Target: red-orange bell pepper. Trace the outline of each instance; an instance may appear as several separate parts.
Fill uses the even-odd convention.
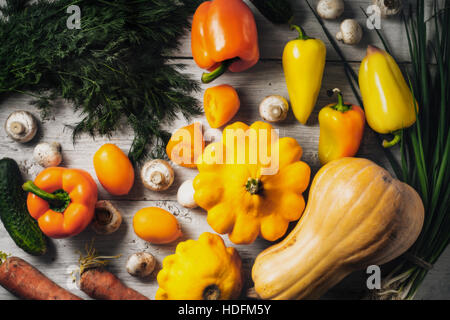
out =
[[[256,25],[253,14],[248,6],[241,0],[214,0],[202,3],[197,9],[193,18],[191,36],[191,46],[193,57],[198,66],[211,72],[202,74],[202,82],[207,83],[212,81],[222,74],[228,69],[233,72],[241,72],[255,65],[259,59],[259,51]]]
[[[94,215],[95,205],[97,201],[97,185],[91,176],[85,171],[78,169],[70,169],[58,167],[52,167],[44,170],[37,176],[34,182],[28,181],[23,185],[23,189],[29,192],[27,200],[27,205],[30,215],[38,221],[39,226],[43,233],[52,238],[63,238],[76,235],[85,229],[92,219]]]

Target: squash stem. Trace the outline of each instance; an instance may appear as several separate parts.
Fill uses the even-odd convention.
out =
[[[37,186],[31,181],[27,181],[22,185],[22,189],[27,192],[31,192],[40,198],[47,201],[49,204],[51,209],[57,212],[63,212],[67,208],[70,203],[70,199],[69,195],[66,191],[62,190],[58,190],[53,193],[49,193],[43,190]]]
[[[260,180],[258,179],[252,178],[248,178],[246,185],[245,184],[246,189],[250,194],[255,195],[261,192],[262,188],[262,184]]]
[[[218,286],[214,284],[209,286],[208,286],[204,289],[203,294],[203,299],[206,300],[219,300],[221,295],[221,292]]]

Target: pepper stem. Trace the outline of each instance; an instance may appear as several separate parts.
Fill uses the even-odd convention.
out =
[[[400,142],[401,138],[401,130],[398,130],[391,133],[394,135],[394,136],[392,140],[391,141],[383,140],[382,145],[385,148],[389,148],[395,145]]]
[[[329,96],[333,95],[333,93],[336,93],[338,96],[338,103],[331,107],[335,110],[343,113],[346,112],[352,108],[352,106],[344,103],[343,100],[343,96],[340,90],[341,89],[336,88],[334,89],[329,91]]]
[[[201,79],[202,83],[209,83],[213,81],[219,77],[227,71],[230,65],[234,62],[238,60],[238,58],[232,58],[234,59],[229,59],[222,62],[220,64],[217,68],[212,71],[208,73],[206,73],[206,72],[202,74]]]
[[[49,203],[51,209],[58,212],[63,212],[67,207],[70,203],[70,199],[69,195],[66,191],[62,190],[58,190],[53,193],[49,193],[36,186],[32,181],[27,181],[22,185],[22,189],[27,192],[30,192],[41,198]]]
[[[291,24],[290,27],[291,30],[297,30],[299,34],[299,36],[295,39],[298,40],[307,40],[311,38],[309,37],[308,37],[301,27],[293,24]]]
[[[252,178],[248,178],[246,185],[245,184],[246,189],[250,194],[255,195],[259,193],[262,189],[262,184],[260,180],[258,179]]]

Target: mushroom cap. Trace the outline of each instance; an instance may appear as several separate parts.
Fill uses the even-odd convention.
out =
[[[336,34],[336,39],[341,40],[346,44],[352,44],[350,45],[358,44],[361,40],[363,35],[363,31],[361,25],[354,19],[346,19],[341,23],[340,27],[340,31]]]
[[[155,159],[146,162],[141,170],[141,178],[145,187],[148,189],[155,191],[162,191],[168,189],[172,184],[174,180],[174,172],[172,167],[167,161],[159,159]]]
[[[320,0],[317,6],[317,11],[320,17],[324,19],[336,19],[343,14],[344,10],[344,1],[342,0]]]
[[[27,111],[20,110],[11,113],[8,117],[5,123],[5,130],[9,137],[18,142],[23,143],[28,142],[33,139],[36,134],[38,128],[37,121],[31,113]]]
[[[376,5],[380,8],[380,12],[383,17],[395,15],[399,13],[403,6],[402,1],[400,0],[372,0],[372,3]]]
[[[47,143],[49,142],[42,142],[35,146],[33,153],[33,157],[37,163],[44,167],[48,167],[57,166],[61,163],[62,159],[61,150],[61,145],[57,142]]]
[[[149,275],[154,271],[156,264],[156,260],[152,254],[145,252],[138,252],[131,255],[128,259],[126,265],[127,272],[131,275],[141,277],[145,277]]]
[[[279,95],[271,95],[264,98],[261,102],[259,106],[259,111],[262,118],[267,121],[272,122],[276,122],[284,120],[286,117],[289,109],[289,105],[286,99]]]
[[[184,181],[180,186],[177,193],[177,200],[179,204],[186,208],[194,208],[198,207],[198,206],[194,199],[194,195],[195,191],[193,187],[193,180],[189,179],[189,180]]]

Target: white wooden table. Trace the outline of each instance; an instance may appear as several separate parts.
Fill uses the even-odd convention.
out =
[[[134,234],[131,222],[134,213],[142,207],[159,206],[172,212],[180,223],[184,234],[180,241],[192,238],[196,239],[204,231],[213,232],[206,221],[206,213],[200,209],[190,210],[182,208],[176,201],[176,193],[179,186],[186,179],[195,177],[197,170],[175,167],[176,178],[173,186],[165,192],[152,192],[144,188],[138,176],[130,194],[123,197],[112,197],[99,184],[99,199],[110,199],[124,213],[124,223],[116,233],[108,236],[98,236],[89,228],[76,237],[51,241],[48,253],[42,257],[32,257],[17,247],[10,238],[4,228],[0,225],[0,250],[24,258],[60,285],[83,297],[88,297],[71,283],[70,273],[76,268],[78,257],[77,250],[84,250],[85,244],[95,237],[95,245],[101,254],[109,255],[123,254],[120,258],[111,262],[109,269],[128,285],[153,299],[157,288],[156,274],[164,257],[173,253],[177,242],[169,245],[152,245],[140,239]],[[43,169],[32,161],[33,146],[42,141],[57,141],[62,144],[64,160],[62,166],[83,168],[95,176],[92,160],[94,152],[105,142],[114,143],[127,152],[133,137],[132,130],[125,126],[110,139],[98,137],[94,140],[86,135],[81,136],[74,146],[71,141],[71,131],[66,127],[76,123],[80,118],[65,101],[58,101],[52,119],[42,123],[37,137],[31,142],[23,145],[14,142],[0,129],[0,157],[10,157],[19,162],[24,178],[33,178]],[[233,120],[249,123],[259,119],[258,104],[268,94],[278,94],[288,97],[280,58],[285,43],[297,35],[285,26],[273,26],[251,6],[254,10],[259,32],[261,59],[257,65],[247,72],[236,74],[226,74],[210,85],[204,85],[198,95],[200,101],[204,90],[209,86],[225,83],[233,85],[237,90],[241,99],[241,108]],[[307,126],[300,125],[290,113],[287,119],[275,127],[280,130],[281,136],[295,137],[304,149],[303,159],[311,166],[314,174],[319,167],[317,152],[319,131],[317,116],[319,108],[335,100],[326,96],[326,90],[339,87],[348,101],[356,102],[347,83],[339,58],[327,40],[321,28],[304,2],[296,0],[294,22],[303,27],[309,36],[323,39],[327,46],[327,63],[321,92],[315,109]],[[417,299],[450,299],[450,250],[447,250],[429,274],[417,295]],[[340,45],[356,72],[368,44],[381,45],[374,31],[366,30],[366,20],[359,6],[367,8],[371,0],[346,0],[346,9],[343,18],[356,18],[364,27],[364,38],[360,45],[352,47]],[[143,250],[153,253],[158,261],[157,269],[147,280],[140,280],[129,275],[125,269],[126,258],[131,254]],[[387,38],[397,58],[406,64],[409,60],[406,37],[401,21],[395,18],[382,21],[382,31]],[[351,275],[327,294],[324,298],[349,299],[359,299],[366,283],[365,272],[358,272]],[[367,128],[358,156],[368,158],[382,165],[388,165],[373,133]],[[256,255],[270,243],[259,238],[255,243],[245,246],[236,246],[242,257],[247,281],[246,286],[251,286],[250,270]],[[30,97],[18,95],[10,98],[0,106],[0,123],[4,123],[8,115],[15,110],[29,110],[39,117],[39,112],[29,104]],[[180,51],[173,52],[173,61],[186,64],[186,72],[198,79],[202,72],[191,59],[189,35],[185,35]],[[327,21],[327,26],[332,33],[337,33],[339,21]],[[15,299],[10,293],[0,286],[0,299]],[[173,129],[186,123],[182,120],[178,120]],[[198,118],[207,128],[207,122],[203,116]],[[226,236],[222,236],[228,245],[232,245]],[[317,0],[309,0],[315,4]]]

